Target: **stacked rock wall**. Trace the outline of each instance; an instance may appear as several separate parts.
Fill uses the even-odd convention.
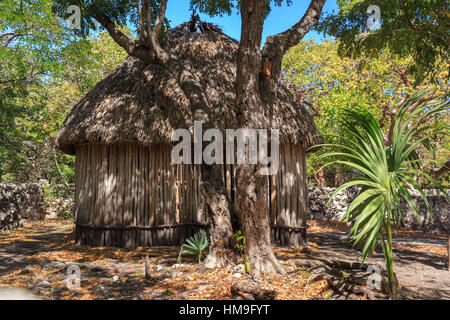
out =
[[[23,184],[19,185],[7,184],[0,184],[0,232],[9,230],[15,227],[22,226],[25,220],[30,220],[43,219],[45,216],[45,208],[44,199],[41,188],[38,184]]]
[[[428,214],[426,208],[425,203],[417,193],[411,192],[414,200],[419,209],[422,219],[420,223],[417,216],[405,200],[402,200],[402,207],[405,222],[404,226],[408,229],[434,233],[450,234],[450,206],[443,195],[434,190],[424,190],[433,212],[433,218]],[[309,218],[317,220],[340,220],[346,212],[349,204],[355,197],[359,191],[357,188],[343,191],[337,194],[328,207],[327,204],[335,188],[310,188],[309,193],[310,205]]]

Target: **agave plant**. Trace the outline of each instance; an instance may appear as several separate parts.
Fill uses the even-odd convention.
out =
[[[181,261],[181,255],[185,254],[189,254],[197,256],[198,262],[200,265],[204,251],[208,248],[209,242],[209,236],[205,233],[199,232],[191,237],[186,239],[184,244],[181,247],[178,257],[177,262],[180,263]]]
[[[423,133],[431,127],[423,124],[430,116],[447,111],[447,103],[441,100],[434,100],[422,103],[422,99],[426,96],[426,92],[420,92],[413,95],[399,111],[394,128],[391,146],[386,147],[382,130],[378,122],[366,109],[359,107],[346,109],[341,122],[349,134],[349,139],[340,137],[344,143],[322,145],[334,149],[320,157],[328,159],[325,166],[335,163],[349,167],[356,174],[352,180],[338,187],[332,195],[330,201],[340,192],[347,188],[355,186],[361,187],[359,194],[350,204],[343,218],[346,222],[354,222],[350,235],[355,245],[361,242],[363,246],[362,255],[364,260],[375,248],[377,241],[381,242],[387,273],[387,289],[392,293],[397,289],[393,267],[391,226],[397,227],[403,219],[403,214],[400,202],[402,196],[421,220],[419,210],[410,193],[410,188],[415,189],[424,201],[428,212],[432,216],[432,210],[425,194],[420,185],[415,181],[414,176],[421,176],[429,181],[447,197],[447,195],[440,185],[430,175],[420,170],[419,163],[425,159],[418,159],[415,150],[428,137]]]

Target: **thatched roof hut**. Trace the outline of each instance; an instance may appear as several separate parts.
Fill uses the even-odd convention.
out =
[[[171,141],[172,132],[179,128],[186,128],[193,132],[193,118],[189,106],[189,102],[175,80],[161,67],[129,57],[74,106],[64,123],[57,137],[57,146],[66,153],[76,155],[76,208],[77,242],[101,246],[142,246],[179,244],[189,235],[208,226],[208,218],[204,201],[200,192],[201,179],[199,166],[193,165],[174,166],[170,163]],[[279,174],[268,178],[268,189],[270,193],[272,232],[273,240],[281,244],[298,243],[306,225],[307,195],[305,159],[305,150],[320,142],[312,119],[304,107],[299,105],[287,88],[281,85],[273,109],[273,117],[270,121],[269,111],[253,115],[258,128],[275,128],[280,130],[281,153]],[[236,55],[239,44],[212,25],[204,24],[203,32],[190,32],[186,23],[170,30],[164,47],[182,59],[185,66],[200,79],[211,105],[213,122],[220,129],[236,129],[234,82],[236,75]],[[230,195],[234,200],[234,178],[232,165],[223,165],[223,177]]]

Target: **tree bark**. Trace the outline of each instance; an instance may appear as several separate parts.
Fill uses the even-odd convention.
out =
[[[230,242],[233,235],[233,230],[231,222],[231,218],[233,214],[233,205],[224,185],[222,181],[221,174],[218,166],[214,166],[202,164],[201,169],[203,184],[203,194],[209,207],[210,215],[210,236],[211,244],[208,255],[199,270],[202,272],[218,268],[230,267],[230,254],[232,251],[230,247]]]

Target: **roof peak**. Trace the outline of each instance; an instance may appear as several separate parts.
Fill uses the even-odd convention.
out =
[[[187,22],[181,24],[173,29],[171,30],[186,33],[199,33],[214,32],[223,34],[223,32],[222,28],[215,24],[201,21],[199,15],[194,12],[191,17],[191,20]]]

